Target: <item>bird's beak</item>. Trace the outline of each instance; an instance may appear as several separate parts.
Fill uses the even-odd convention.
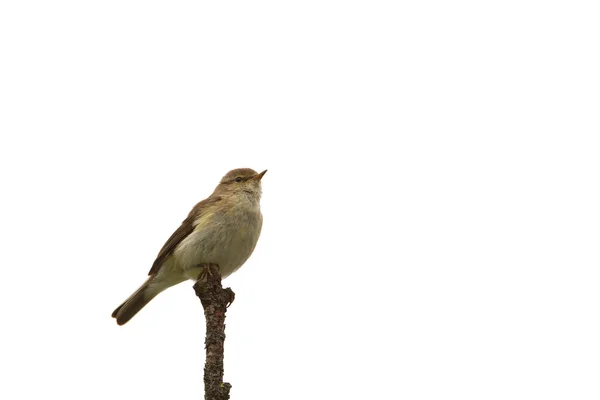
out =
[[[260,181],[267,171],[268,170],[264,170],[264,171],[258,174],[254,175],[251,179],[259,180]]]

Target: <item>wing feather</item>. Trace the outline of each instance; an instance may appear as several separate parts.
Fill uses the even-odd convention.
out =
[[[190,212],[179,228],[173,233],[163,246],[160,251],[149,272],[149,275],[153,275],[157,273],[165,261],[172,253],[175,249],[187,236],[193,232],[197,221],[213,205],[221,201],[221,196],[216,196],[214,197],[210,197],[198,203]]]

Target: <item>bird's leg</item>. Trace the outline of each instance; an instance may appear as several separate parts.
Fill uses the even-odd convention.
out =
[[[197,279],[197,281],[204,281],[208,274],[208,264],[202,264],[197,266],[201,269],[199,275]]]
[[[199,281],[203,281],[207,279],[209,277],[214,277],[214,273],[218,273],[220,268],[217,264],[214,264],[209,263],[205,264],[200,264],[196,266],[202,269],[201,270],[197,280]]]

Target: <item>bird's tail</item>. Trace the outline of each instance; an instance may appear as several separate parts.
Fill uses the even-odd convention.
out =
[[[118,325],[122,325],[126,323],[142,309],[147,304],[155,297],[159,294],[161,290],[157,290],[157,288],[150,285],[152,278],[151,276],[142,286],[135,291],[132,295],[113,311],[112,317],[116,319]]]

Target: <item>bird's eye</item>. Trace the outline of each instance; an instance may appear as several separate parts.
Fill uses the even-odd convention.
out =
[[[237,182],[241,182],[242,181],[242,177],[238,177],[234,180]]]

